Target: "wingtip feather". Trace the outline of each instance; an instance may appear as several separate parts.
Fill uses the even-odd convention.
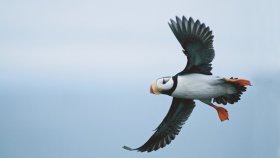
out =
[[[123,148],[129,151],[131,151],[136,150],[129,147],[125,146],[123,146]]]
[[[189,20],[190,22],[194,23],[194,21],[192,17],[190,17]]]

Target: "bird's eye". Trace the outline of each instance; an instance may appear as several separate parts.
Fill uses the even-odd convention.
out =
[[[165,80],[163,77],[163,84],[164,84],[169,80]]]

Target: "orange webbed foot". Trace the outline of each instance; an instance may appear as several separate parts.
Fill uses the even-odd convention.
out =
[[[217,107],[216,109],[218,113],[218,115],[221,121],[229,120],[229,117],[228,112],[225,108],[221,107]]]
[[[218,114],[219,117],[221,121],[229,120],[229,116],[228,112],[225,108],[217,106],[213,104],[210,105],[217,110]]]
[[[252,86],[251,82],[249,80],[243,79],[227,79],[226,77],[225,81],[228,82],[235,83],[245,86]]]

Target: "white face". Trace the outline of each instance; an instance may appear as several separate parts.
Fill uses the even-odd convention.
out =
[[[159,94],[163,92],[161,91],[166,91],[171,89],[172,88],[174,83],[172,77],[165,77],[158,79],[153,82],[150,89],[150,92],[154,94]]]

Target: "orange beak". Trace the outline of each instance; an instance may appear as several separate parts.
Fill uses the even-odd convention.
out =
[[[156,80],[154,81],[153,82],[150,87],[150,93],[158,95],[161,94],[161,89],[157,87],[156,83],[157,81]]]

